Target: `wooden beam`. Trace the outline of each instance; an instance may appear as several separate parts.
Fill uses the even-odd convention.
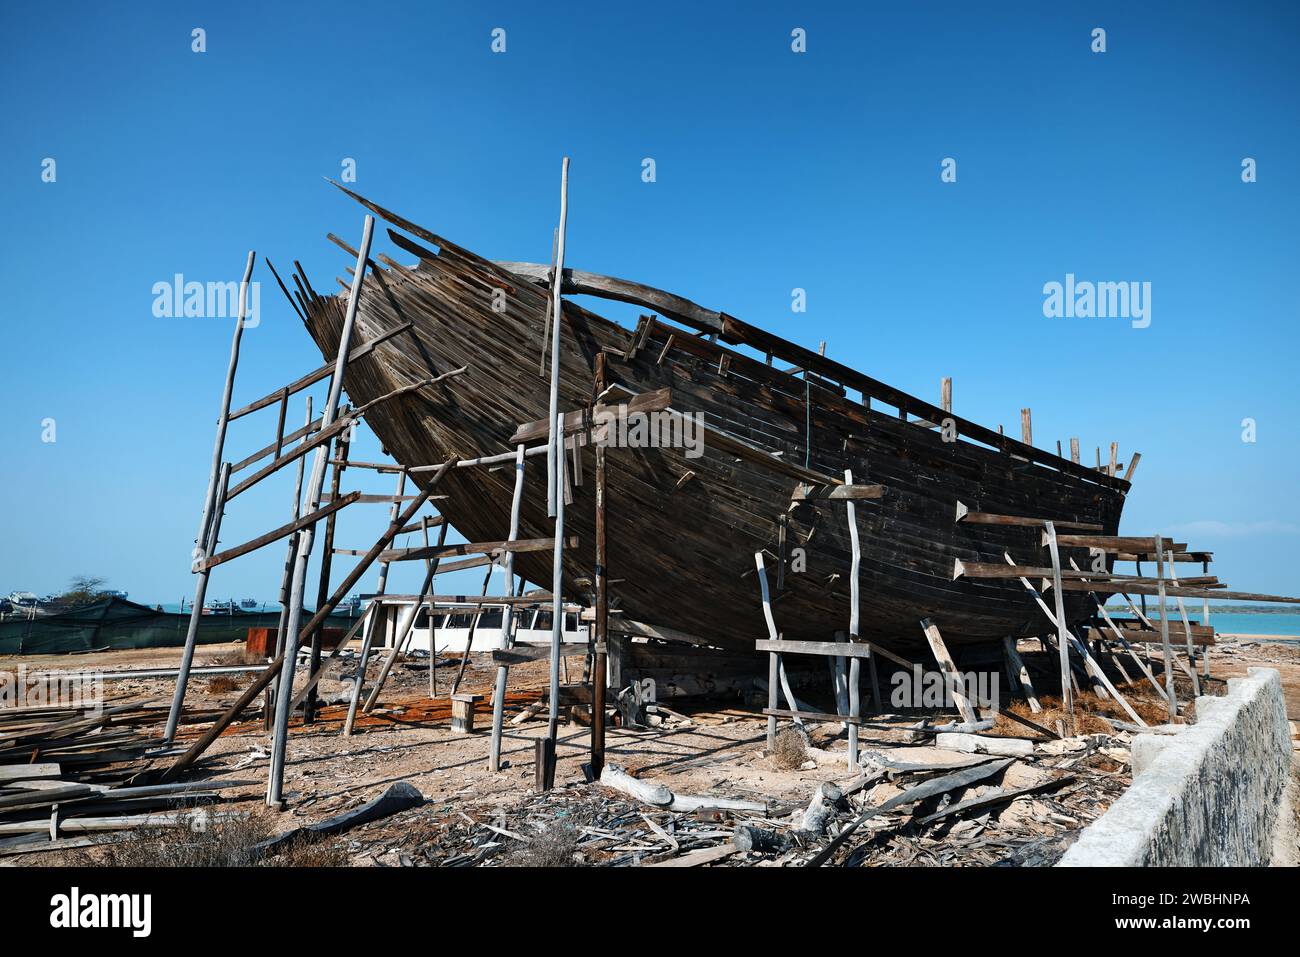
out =
[[[879,654],[900,665],[905,668],[912,668],[914,663],[906,660],[886,649],[872,642],[860,638],[856,641],[842,642],[775,639],[758,640],[755,645],[756,651],[774,653],[806,654],[832,657],[867,658],[873,654]]]
[[[521,552],[550,551],[555,545],[553,538],[501,541],[455,544],[438,546],[389,549],[380,556],[380,560],[388,562],[431,559],[447,555],[492,554],[503,554],[509,552]],[[571,536],[566,539],[566,547],[578,548],[578,537]]]
[[[946,678],[949,691],[964,722],[973,723],[978,721],[978,716],[966,694],[961,675],[948,651],[937,626],[929,618],[921,620],[920,624],[941,671]]]
[[[358,492],[353,492],[309,514],[284,525],[261,536],[217,554],[201,562],[200,569],[206,570],[258,549],[266,545],[283,538],[304,527],[330,515],[358,500],[362,494]]]
[[[336,360],[332,360],[301,378],[250,403],[230,414],[230,421],[236,419],[282,400],[286,394],[291,395],[328,377],[335,370]],[[395,336],[412,328],[414,323],[406,322],[386,331],[351,351],[347,360],[350,363],[357,361],[376,349],[382,343]]]
[[[1082,547],[1100,549],[1112,553],[1121,551],[1134,553],[1150,551],[1154,552],[1155,537],[1090,535],[1086,534],[1062,534],[1057,536],[1057,544],[1061,547]],[[1187,543],[1169,543],[1167,548],[1177,551],[1186,551]],[[1045,546],[1048,544],[1046,532],[1040,543]]]
[[[1040,528],[1045,519],[1040,517],[1015,516],[973,511],[959,500],[956,507],[956,521],[971,524],[979,524],[1033,527]],[[1103,526],[1095,523],[1074,522],[1053,520],[1056,527],[1099,532],[1103,531]]]
[[[491,660],[498,665],[516,665],[548,658],[551,653],[551,645],[517,645],[508,649],[495,648],[491,650]],[[588,643],[561,643],[560,656],[574,656],[585,655],[589,649]]]
[[[627,415],[648,413],[666,410],[672,404],[672,391],[669,387],[649,392],[636,394],[622,406],[598,405],[589,411],[584,409],[567,412],[564,417],[564,432],[566,436],[586,431],[594,426],[598,417],[604,415],[615,416],[621,412]],[[536,420],[518,425],[509,442],[516,445],[545,438],[548,434],[548,426],[545,420]],[[508,453],[508,458],[514,458],[514,453]]]
[[[859,484],[831,486],[821,486],[802,483],[796,486],[791,501],[815,501],[830,500],[834,501],[853,500],[877,500],[883,497],[885,489],[883,485],[875,484],[863,485]]]
[[[1052,578],[1053,568],[1046,566],[1008,566],[995,563],[967,562],[955,558],[953,580],[963,577],[978,579],[1003,579],[1024,577]],[[1090,588],[1085,589],[1071,588],[1071,583],[1076,580],[1084,580],[1100,584],[1148,584],[1154,586],[1158,580],[1149,577],[1086,571],[1062,570],[1061,575],[1064,580],[1062,586],[1066,590],[1094,590]],[[1220,583],[1216,576],[1199,576],[1185,580],[1190,584],[1206,587],[1216,586]]]

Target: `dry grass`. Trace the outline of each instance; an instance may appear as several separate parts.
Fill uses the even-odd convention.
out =
[[[208,679],[206,687],[207,691],[212,694],[227,693],[242,689],[241,675],[233,674],[214,676]],[[219,656],[206,664],[206,666],[233,666],[246,664],[242,652]]]
[[[1103,699],[1090,691],[1082,691],[1074,696],[1076,734],[1112,733],[1114,729],[1102,716],[1130,723],[1132,717],[1112,698]],[[1167,708],[1150,687],[1135,683],[1116,686],[1120,692],[1139,715],[1149,724],[1162,724],[1168,721]],[[1058,696],[1042,695],[1039,700],[1043,710],[1035,715],[1025,701],[1019,700],[1010,703],[1008,710],[1054,732],[1058,721],[1065,722],[1068,717]],[[996,734],[1023,737],[1029,732],[1025,726],[1003,716],[998,715],[993,729]]]
[[[577,855],[579,835],[577,828],[569,821],[552,825],[546,831],[531,837],[528,843],[518,845],[502,858],[502,866],[545,868],[578,866]]]
[[[250,816],[212,821],[202,828],[168,827],[141,828],[128,840],[87,850],[74,862],[80,866],[152,868],[238,867],[259,866],[304,867],[326,867],[345,866],[348,862],[346,850],[325,840],[300,839],[270,857],[260,855],[255,849],[257,844],[275,836],[271,822],[266,816]]]
[[[803,735],[794,727],[787,727],[776,736],[772,756],[774,764],[779,768],[785,770],[797,770],[808,760],[807,749]]]

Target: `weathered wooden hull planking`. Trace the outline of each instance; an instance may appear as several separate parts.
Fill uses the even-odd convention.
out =
[[[1052,630],[1019,581],[953,579],[954,561],[1003,562],[1008,551],[1018,564],[1043,565],[1040,528],[956,523],[958,500],[973,510],[1100,524],[1108,535],[1117,531],[1127,483],[1097,473],[1097,480],[970,441],[945,442],[938,432],[847,398],[842,387],[816,376],[805,379],[653,317],[630,331],[566,300],[561,321],[560,408],[585,408],[592,399],[595,356],[606,351],[611,379],[636,394],[669,387],[675,411],[703,414],[706,424],[838,480],[851,468],[855,482],[885,485],[884,498],[856,502],[861,544],[862,635],[903,652],[925,644],[919,619],[932,618],[951,647]],[[766,636],[753,555],[765,548],[778,627],[786,638],[825,640],[848,628],[850,547],[843,501],[791,503],[796,477],[714,448],[706,439],[702,456],[688,459],[681,448],[618,448],[608,454],[608,537],[612,603],[633,619],[682,630],[723,647],[752,651],[754,639]],[[550,291],[444,240],[431,250],[389,231],[419,262],[409,268],[382,256],[365,280],[358,320],[358,343],[405,323],[414,325],[348,367],[345,385],[353,403],[363,403],[403,385],[465,365],[467,374],[382,404],[365,415],[388,452],[407,467],[509,451],[515,425],[548,416],[548,376],[538,373]],[[438,488],[448,520],[471,541],[501,540],[508,532],[514,465],[452,469]],[[574,599],[589,595],[594,563],[594,452],[590,445],[578,449],[580,470],[566,514],[566,531],[580,537],[580,546],[564,555],[564,591]],[[528,459],[519,537],[538,538],[554,534],[546,512],[545,458]],[[347,295],[322,296],[307,288],[308,328],[327,359],[336,353]],[[517,554],[514,568],[531,582],[550,583],[550,553]],[[1090,597],[1068,593],[1065,612],[1072,625],[1089,615]],[[1087,561],[1087,550],[1063,549],[1062,560]],[[788,561],[777,590],[778,555]]]

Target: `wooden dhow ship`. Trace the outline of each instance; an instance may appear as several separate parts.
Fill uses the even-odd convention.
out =
[[[692,635],[717,647],[753,653],[755,638],[767,637],[753,555],[766,552],[776,620],[785,639],[829,640],[849,622],[851,546],[844,503],[836,492],[850,472],[853,487],[879,485],[878,495],[855,502],[860,542],[861,636],[900,651],[925,642],[920,620],[931,618],[952,647],[1050,631],[1033,597],[1016,578],[959,575],[966,564],[1043,565],[1042,518],[1056,521],[1062,530],[1115,536],[1129,484],[1114,465],[1091,468],[972,422],[722,312],[637,283],[565,269],[562,291],[635,304],[652,312],[628,329],[570,300],[562,301],[558,408],[566,412],[591,408],[598,355],[603,355],[612,394],[633,402],[658,393],[677,414],[703,417],[703,452],[695,458],[676,447],[627,447],[608,454],[608,570],[612,602],[627,618]],[[378,253],[364,280],[354,343],[383,340],[347,367],[344,385],[358,405],[465,366],[465,373],[375,404],[364,416],[389,453],[408,468],[508,452],[521,440],[520,423],[547,420],[550,372],[539,363],[548,352],[551,269],[543,265],[493,262],[344,189],[388,224],[390,239],[415,261],[404,265]],[[439,482],[440,510],[472,542],[507,538],[514,474],[509,464],[501,468],[451,469]],[[565,597],[582,598],[591,593],[594,531],[593,447],[578,440],[570,452],[571,500],[565,523],[579,544],[563,553]],[[327,359],[337,353],[348,294],[319,295],[300,271],[295,277],[309,332]],[[552,537],[543,460],[531,459],[520,514],[519,538]],[[514,570],[531,582],[550,582],[550,552],[519,552]],[[1065,592],[1065,616],[1071,628],[1093,613],[1088,593]],[[1088,548],[1070,545],[1061,554],[1087,568]],[[962,520],[978,514],[1027,519],[1024,524]],[[423,487],[433,472],[416,470],[410,477]]]

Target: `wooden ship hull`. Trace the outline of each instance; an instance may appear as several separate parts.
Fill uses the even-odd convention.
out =
[[[723,649],[753,652],[755,639],[767,637],[753,555],[765,550],[776,624],[786,639],[830,640],[849,623],[850,542],[843,500],[791,501],[801,484],[831,486],[852,469],[853,482],[883,485],[882,498],[855,502],[861,542],[861,635],[903,653],[925,643],[920,619],[932,619],[951,648],[1052,630],[1019,580],[954,577],[955,560],[1042,566],[1042,528],[957,522],[958,502],[973,511],[1097,525],[1104,534],[1116,534],[1128,482],[981,427],[740,321],[647,287],[566,270],[565,293],[590,292],[655,308],[630,330],[565,299],[561,313],[560,411],[584,409],[592,402],[596,355],[605,352],[609,379],[634,395],[669,389],[675,412],[704,415],[703,455],[689,459],[681,448],[616,448],[607,453],[610,602],[625,618],[687,633]],[[376,405],[364,416],[389,453],[408,468],[511,451],[517,424],[548,418],[549,371],[542,373],[550,294],[543,267],[493,263],[359,197],[354,198],[416,239],[388,231],[416,263],[404,266],[380,254],[364,280],[354,346],[410,324],[348,367],[344,383],[354,405],[464,365],[465,374]],[[436,488],[441,512],[470,542],[507,538],[514,468],[452,468]],[[569,455],[573,502],[566,510],[566,531],[580,540],[563,554],[565,597],[582,600],[590,594],[594,563],[594,448],[588,443]],[[336,355],[347,295],[320,295],[298,274],[308,329],[326,358]],[[528,458],[519,538],[545,538],[555,533],[547,515],[545,457]],[[517,553],[514,569],[532,583],[551,582],[550,552]],[[1066,592],[1066,617],[1073,626],[1092,612],[1088,595]],[[950,417],[960,437],[951,442],[929,424]],[[1061,557],[1086,567],[1087,550],[1065,548]],[[429,483],[431,472],[412,474],[416,484]]]

